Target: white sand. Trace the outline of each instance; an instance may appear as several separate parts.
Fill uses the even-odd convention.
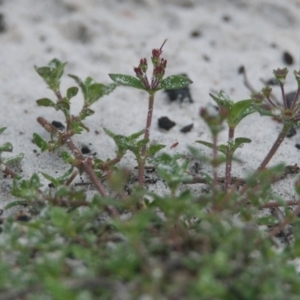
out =
[[[240,65],[245,65],[252,85],[258,90],[263,86],[259,78],[270,79],[274,68],[286,66],[281,57],[285,50],[293,55],[295,64],[288,66],[291,71],[286,86],[287,91],[296,90],[296,83],[293,79],[292,71],[299,68],[299,49],[300,2],[296,0],[281,1],[277,0],[222,0],[164,0],[122,0],[72,0],[47,0],[42,1],[28,0],[1,0],[0,10],[4,15],[7,31],[0,33],[0,107],[1,119],[0,126],[9,127],[0,137],[0,144],[7,141],[13,142],[14,154],[23,152],[25,157],[21,165],[23,177],[28,178],[35,172],[45,172],[58,177],[68,168],[55,153],[36,154],[32,151],[38,148],[31,142],[34,131],[48,140],[49,134],[35,121],[40,115],[50,121],[55,120],[63,122],[63,115],[49,108],[37,107],[35,100],[45,97],[55,98],[32,66],[44,66],[54,57],[67,62],[66,74],[71,73],[83,78],[91,76],[99,82],[110,83],[107,73],[121,73],[134,75],[132,66],[137,66],[141,57],[150,59],[151,49],[160,47],[164,39],[168,39],[163,55],[168,61],[167,75],[185,72],[194,82],[190,89],[195,103],[169,103],[164,92],[157,93],[151,135],[152,141],[166,144],[168,153],[185,152],[188,144],[209,151],[194,142],[199,139],[210,141],[209,132],[199,116],[199,109],[212,101],[207,93],[223,89],[234,100],[247,99],[250,93],[243,84],[242,78],[237,71]],[[92,130],[74,138],[78,145],[93,143],[90,147],[102,160],[114,156],[114,143],[101,129],[105,126],[114,132],[127,135],[143,129],[145,125],[147,102],[146,94],[138,90],[120,87],[112,94],[102,99],[94,105],[95,115],[87,119],[85,123]],[[257,167],[275,140],[282,125],[256,113],[244,120],[237,130],[237,136],[252,138],[252,143],[237,151],[237,155],[245,162],[234,169],[233,175],[241,176]],[[286,140],[272,161],[271,165],[282,161],[288,164],[297,164],[300,153],[294,145],[299,142],[299,134]],[[290,177],[276,186],[276,191],[288,200],[294,198],[293,183],[295,177]],[[9,195],[10,179],[0,181],[0,208],[13,199]],[[178,124],[167,132],[158,129],[157,118],[167,116]],[[62,80],[62,92],[75,83],[65,75]],[[180,133],[180,128],[194,122],[193,130],[186,134]],[[82,104],[80,95],[74,101],[73,113],[78,112]],[[123,163],[134,167],[132,156],[128,155]],[[200,32],[200,37],[190,37],[193,31]],[[176,142],[180,143],[174,150],[169,148]],[[226,141],[227,132],[223,132],[222,142]],[[97,136],[95,130],[101,132]]]

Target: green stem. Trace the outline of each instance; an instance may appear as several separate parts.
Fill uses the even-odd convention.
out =
[[[227,192],[229,187],[231,183],[231,179],[232,161],[232,155],[233,157],[231,150],[228,149],[227,153],[226,154],[226,158],[225,175],[225,192]],[[234,134],[235,128],[231,128],[230,126],[229,130],[228,141],[229,142],[233,141],[234,137]]]
[[[150,135],[150,131],[152,120],[153,111],[154,103],[154,94],[149,94],[148,110],[144,138],[149,140]],[[139,163],[138,161],[138,181],[140,186],[144,186],[144,172],[146,156],[146,151],[147,149],[145,144],[142,148],[141,155],[141,159]]]

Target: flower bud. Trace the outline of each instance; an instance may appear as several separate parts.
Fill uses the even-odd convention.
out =
[[[282,69],[278,68],[277,70],[273,70],[273,73],[276,78],[279,82],[279,83],[283,84],[285,81],[286,77],[288,73],[288,69],[286,68]]]

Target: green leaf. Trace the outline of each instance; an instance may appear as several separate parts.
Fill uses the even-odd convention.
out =
[[[184,76],[177,75],[173,75],[168,77],[167,77],[161,81],[160,85],[160,89],[164,89],[168,90],[184,88],[188,86],[193,83],[188,77]]]
[[[61,110],[64,114],[69,114],[70,109],[70,105],[66,99],[64,98],[66,100],[57,102],[56,106],[57,110]]]
[[[43,172],[41,172],[42,175],[54,185],[54,187],[57,187],[58,185],[58,181],[53,177]]]
[[[253,103],[252,105],[253,107],[260,115],[265,116],[270,116],[275,117],[271,110],[269,110],[263,107],[262,105],[256,104]]]
[[[236,150],[238,148],[243,146],[243,144],[247,143],[251,143],[251,139],[242,137],[238,137],[240,138],[236,138],[234,144],[234,150]]]
[[[201,144],[211,149],[214,149],[214,144],[212,144],[212,143],[200,140],[196,141],[196,142]],[[227,145],[221,144],[223,145],[218,145],[217,147],[219,151],[225,154],[227,153],[228,149]]]
[[[47,98],[44,98],[36,100],[36,102],[39,106],[50,107],[55,107],[55,103],[51,100]]]
[[[165,180],[171,191],[173,196],[178,188],[178,185],[182,182],[186,182],[192,180],[192,176],[188,175],[187,170],[189,164],[189,160],[179,160],[182,158],[181,155],[176,155],[172,156],[166,153],[163,153],[157,157],[154,161],[157,165],[156,169],[160,177]]]
[[[229,97],[222,89],[218,94],[217,96],[213,95],[214,94],[209,94],[217,104],[219,107],[223,107],[227,109],[230,112],[234,103]]]
[[[133,134],[128,137],[130,140],[135,140],[139,137],[144,134],[145,130],[142,130]]]
[[[4,209],[7,210],[16,206],[23,206],[27,205],[27,202],[23,200],[16,200],[18,201],[14,201],[7,204]]]
[[[75,75],[69,74],[68,75],[68,76],[74,79],[81,89],[82,92],[84,96],[84,99],[88,98],[87,97],[86,87],[85,85],[79,77]]]
[[[11,143],[9,142],[5,143],[4,145],[0,146],[0,152],[11,152],[13,151],[13,147]]]
[[[108,129],[104,127],[103,128],[103,129],[107,135],[114,139],[117,135]]]
[[[72,87],[68,88],[67,92],[67,96],[68,100],[69,100],[77,95],[78,92],[78,88],[76,87]]]
[[[86,101],[88,104],[89,105],[93,104],[95,102],[101,97],[104,95],[103,91],[105,86],[103,84],[99,83],[94,83],[88,87],[88,95]]]
[[[31,188],[36,189],[40,188],[42,186],[40,182],[39,176],[35,173],[35,175],[34,173],[30,179],[29,184]]]
[[[44,80],[48,85],[50,89],[51,89],[55,92],[59,91],[60,82],[60,78],[62,77],[64,70],[64,68],[67,63],[61,63],[58,59],[54,59],[48,63],[48,66],[44,67],[36,67],[35,65],[35,69],[37,72]]]
[[[70,153],[66,151],[62,151],[61,154],[61,158],[67,163],[72,164],[75,160],[75,159]]]
[[[248,99],[246,100],[242,100],[235,103],[234,103],[232,107],[229,115],[227,120],[228,122],[229,127],[234,128],[235,128],[242,119],[251,114],[255,112],[257,112],[256,111],[252,105],[253,101],[252,99]]]
[[[148,157],[153,155],[155,154],[162,149],[165,148],[165,145],[159,144],[152,144],[152,146],[151,144],[147,150],[147,155]]]
[[[5,131],[7,127],[4,127],[0,128],[0,134],[4,132]]]
[[[40,148],[42,152],[46,151],[48,148],[48,144],[42,137],[35,133],[33,135],[33,142]]]
[[[105,85],[100,83],[96,83],[94,79],[90,77],[87,77],[84,82],[78,77],[74,75],[70,74],[69,73],[69,77],[73,78],[77,83],[81,89],[82,92],[84,96],[85,103],[89,106],[105,95],[107,95],[113,91],[118,85],[114,83],[112,84]]]
[[[81,112],[79,117],[80,117],[81,120],[83,120],[87,117],[93,115],[95,113],[92,109],[88,108],[85,109]]]
[[[147,90],[144,86],[140,80],[135,77],[129,75],[117,74],[109,74],[109,77],[116,83],[123,86],[133,87],[138,89]]]
[[[3,160],[6,165],[17,163],[21,161],[24,157],[24,153],[22,153],[18,154],[18,155],[8,159]]]

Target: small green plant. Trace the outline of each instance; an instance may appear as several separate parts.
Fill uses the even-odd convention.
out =
[[[9,142],[3,143],[5,144],[0,145],[0,167],[3,172],[8,176],[12,177],[12,178],[16,176],[16,175],[9,167],[9,165],[16,163],[17,163],[25,156],[22,153],[16,156],[9,158],[3,158],[2,153],[7,152],[12,152],[13,150],[13,145]],[[0,127],[0,134],[4,132],[6,129],[6,127],[2,127],[1,129]]]
[[[74,75],[68,75],[74,79],[80,88],[84,99],[82,109],[76,117],[70,113],[71,99],[78,94],[78,87],[69,87],[64,97],[60,90],[60,81],[67,63],[63,63],[54,58],[46,67],[35,67],[36,71],[43,79],[54,93],[56,97],[56,102],[48,98],[43,98],[36,101],[39,106],[51,107],[58,111],[61,111],[65,115],[66,128],[64,131],[60,131],[42,117],[38,117],[38,121],[51,135],[51,141],[47,142],[35,132],[33,139],[37,146],[43,151],[48,150],[53,151],[65,143],[72,153],[63,152],[63,158],[73,166],[78,168],[80,172],[86,172],[100,194],[104,196],[106,192],[93,167],[93,162],[91,158],[85,158],[81,152],[71,139],[74,134],[79,134],[84,130],[89,130],[83,122],[85,118],[95,113],[90,107],[100,98],[112,92],[118,86],[115,84],[110,84],[106,85],[96,82],[90,77],[83,81],[78,77]]]
[[[153,48],[151,60],[153,68],[151,79],[149,80],[147,75],[148,65],[146,58],[141,59],[138,67],[134,67],[134,70],[136,77],[130,75],[116,74],[109,74],[110,78],[119,85],[131,87],[143,90],[148,93],[149,98],[148,103],[148,111],[146,119],[146,124],[144,134],[144,140],[149,142],[150,135],[150,131],[154,106],[154,97],[156,92],[160,90],[171,90],[186,87],[192,83],[191,80],[184,76],[175,75],[164,78],[165,72],[167,65],[167,60],[161,57],[163,47],[166,42],[166,39],[158,50]],[[140,160],[138,163],[138,168],[139,172],[138,179],[140,185],[144,186],[144,170],[147,153],[146,142],[141,149]]]

